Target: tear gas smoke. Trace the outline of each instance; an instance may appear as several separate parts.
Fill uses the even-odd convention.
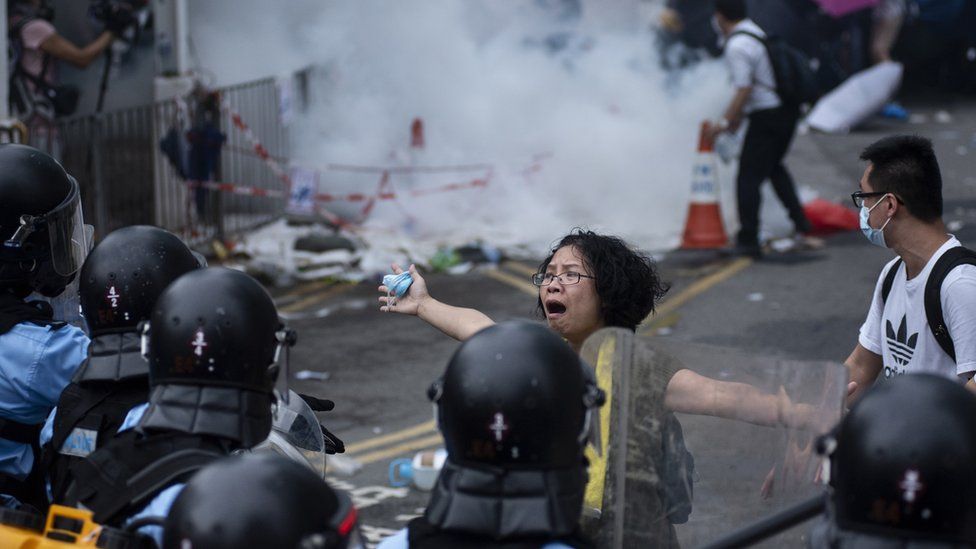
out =
[[[310,84],[312,104],[293,127],[293,162],[311,168],[329,163],[381,165],[495,164],[488,187],[379,203],[364,221],[370,243],[424,256],[440,245],[453,246],[480,239],[498,247],[537,255],[572,227],[581,226],[618,234],[643,249],[664,249],[676,245],[683,227],[700,120],[718,115],[730,91],[720,62],[708,61],[674,75],[661,68],[654,42],[653,11],[637,1],[471,0],[296,2],[270,5],[256,0],[191,3],[192,37],[199,62],[223,83],[261,65],[265,75],[307,64],[317,67]],[[374,192],[379,176],[329,171],[321,176],[322,192]],[[393,175],[391,182],[396,190],[420,189],[487,176],[486,171],[473,173]],[[425,149],[409,149],[410,123],[416,116],[425,120]],[[548,153],[539,171],[528,175],[522,172],[538,153]]]

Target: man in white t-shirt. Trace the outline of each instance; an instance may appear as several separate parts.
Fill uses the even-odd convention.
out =
[[[876,285],[867,318],[861,328],[857,346],[845,362],[857,387],[851,398],[855,399],[877,379],[911,373],[928,372],[967,383],[967,387],[976,390],[972,380],[976,365],[976,265],[962,264],[949,271],[941,285],[940,304],[955,356],[954,360],[938,342],[928,321],[925,308],[925,287],[930,274],[940,257],[949,250],[962,245],[953,235],[947,234],[942,219],[942,182],[939,167],[930,140],[917,136],[892,136],[877,141],[862,152],[860,158],[868,163],[860,182],[860,190],[851,196],[861,210],[861,229],[871,243],[892,249],[898,256],[883,269]],[[889,292],[883,297],[887,274],[893,269]]]
[[[724,54],[735,91],[722,119],[710,129],[710,139],[724,131],[736,131],[745,117],[750,120],[743,143],[736,184],[737,190],[737,204],[740,222],[736,249],[738,253],[758,258],[761,254],[759,242],[759,215],[761,200],[760,187],[765,180],[769,179],[778,198],[788,212],[798,234],[809,232],[810,226],[799,200],[793,180],[783,161],[794,135],[799,116],[799,105],[785,103],[776,92],[775,74],[765,43],[766,34],[757,24],[747,17],[745,0],[716,0],[714,21],[725,40]]]

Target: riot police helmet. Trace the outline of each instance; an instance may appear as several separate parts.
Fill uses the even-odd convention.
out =
[[[180,277],[164,290],[153,309],[149,330],[150,385],[177,383],[223,386],[270,393],[273,388],[273,376],[269,375],[269,367],[274,363],[280,341],[279,332],[284,329],[270,295],[256,280],[243,272],[221,267],[211,267],[190,272]]]
[[[25,295],[32,290],[51,298],[59,295],[74,278],[89,250],[90,228],[84,225],[79,185],[53,157],[32,147],[16,144],[1,144],[0,149],[0,280],[0,285],[15,289]]]
[[[149,366],[150,406],[140,424],[143,429],[162,428],[217,435],[240,442],[243,447],[249,448],[267,438],[272,422],[271,407],[276,391],[279,398],[287,399],[287,348],[295,344],[295,334],[281,323],[271,297],[257,281],[243,272],[220,267],[192,270],[166,287],[157,301],[148,324],[143,328]]]
[[[900,377],[871,389],[851,410],[838,427],[835,438],[826,442],[831,448],[831,505],[838,529],[883,537],[966,544],[976,544],[976,421],[976,397],[958,383],[933,374],[914,374]]]
[[[559,336],[540,324],[522,321],[513,321],[494,325],[479,332],[463,343],[452,357],[442,378],[431,386],[429,395],[436,403],[439,426],[444,437],[450,461],[462,465],[488,465],[505,468],[552,469],[581,467],[591,410],[602,402],[602,393],[586,378],[580,358]]]
[[[166,287],[180,276],[201,266],[196,256],[177,236],[163,229],[152,226],[129,226],[115,231],[104,238],[89,254],[81,270],[79,290],[81,309],[91,336],[123,331],[134,331],[140,322],[148,319],[157,299]]]
[[[228,457],[203,468],[188,482],[174,502],[165,521],[163,539],[163,549],[190,547],[216,549],[250,547],[277,547],[289,549],[351,549],[363,546],[358,529],[356,511],[348,496],[329,487],[324,480],[306,467],[272,452]]]

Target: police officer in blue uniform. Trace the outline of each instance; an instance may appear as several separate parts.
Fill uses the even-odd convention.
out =
[[[80,271],[79,288],[81,311],[91,337],[87,358],[61,396],[41,434],[41,444],[44,451],[44,465],[50,485],[52,501],[61,502],[71,481],[70,468],[72,463],[83,458],[112,439],[133,407],[147,402],[149,397],[148,364],[140,352],[140,337],[137,328],[141,321],[147,320],[159,296],[169,284],[183,274],[202,266],[197,257],[178,237],[160,228],[149,226],[130,226],[115,231],[104,238],[90,253]]]
[[[297,340],[293,332],[282,325],[271,297],[257,281],[243,273],[221,267],[192,270],[169,285],[158,298],[143,336],[148,349],[150,401],[131,410],[114,439],[71,466],[73,481],[64,500],[68,505],[81,505],[93,511],[95,522],[121,528],[141,518],[164,516],[190,476],[204,466],[239,449],[251,448],[266,439],[272,427],[272,404],[287,393],[287,348]],[[162,529],[155,525],[141,530],[161,543]]]
[[[23,145],[3,144],[0,148],[0,307],[0,506],[16,508],[28,505],[42,510],[47,505],[37,437],[43,422],[84,358],[89,341],[80,329],[56,320],[50,302],[26,300],[33,293],[49,298],[69,301],[78,297],[66,294],[65,289],[75,277],[89,249],[88,234],[83,220],[79,185],[55,159],[40,151]]]

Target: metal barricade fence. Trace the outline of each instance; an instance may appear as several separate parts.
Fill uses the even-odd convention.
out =
[[[58,121],[58,137],[62,146],[61,162],[80,183],[87,221],[94,225],[99,238],[120,227],[135,224],[154,224],[176,233],[193,245],[248,230],[273,219],[283,213],[285,198],[248,196],[195,188],[183,179],[160,148],[161,141],[173,130],[185,134],[191,124],[176,101],[170,100],[136,108],[68,118]],[[278,95],[275,80],[270,78],[216,90],[250,127],[254,135],[274,158],[288,158],[288,135],[278,116]],[[284,190],[285,185],[253,151],[251,146],[234,126],[226,110],[220,109],[218,126],[227,137],[213,176],[215,181],[250,187]],[[196,107],[191,98],[187,108],[192,113]]]
[[[288,134],[280,119],[278,90],[274,79],[265,79],[221,89],[221,98],[238,113],[273,159],[286,167],[290,156]],[[287,191],[285,182],[275,175],[265,161],[258,156],[244,134],[233,126],[226,111],[222,111],[222,127],[228,136],[221,159],[220,173],[223,181],[243,186],[272,190]],[[238,233],[273,219],[284,211],[287,199],[265,196],[261,197],[229,193],[221,193],[224,230],[230,233]]]

